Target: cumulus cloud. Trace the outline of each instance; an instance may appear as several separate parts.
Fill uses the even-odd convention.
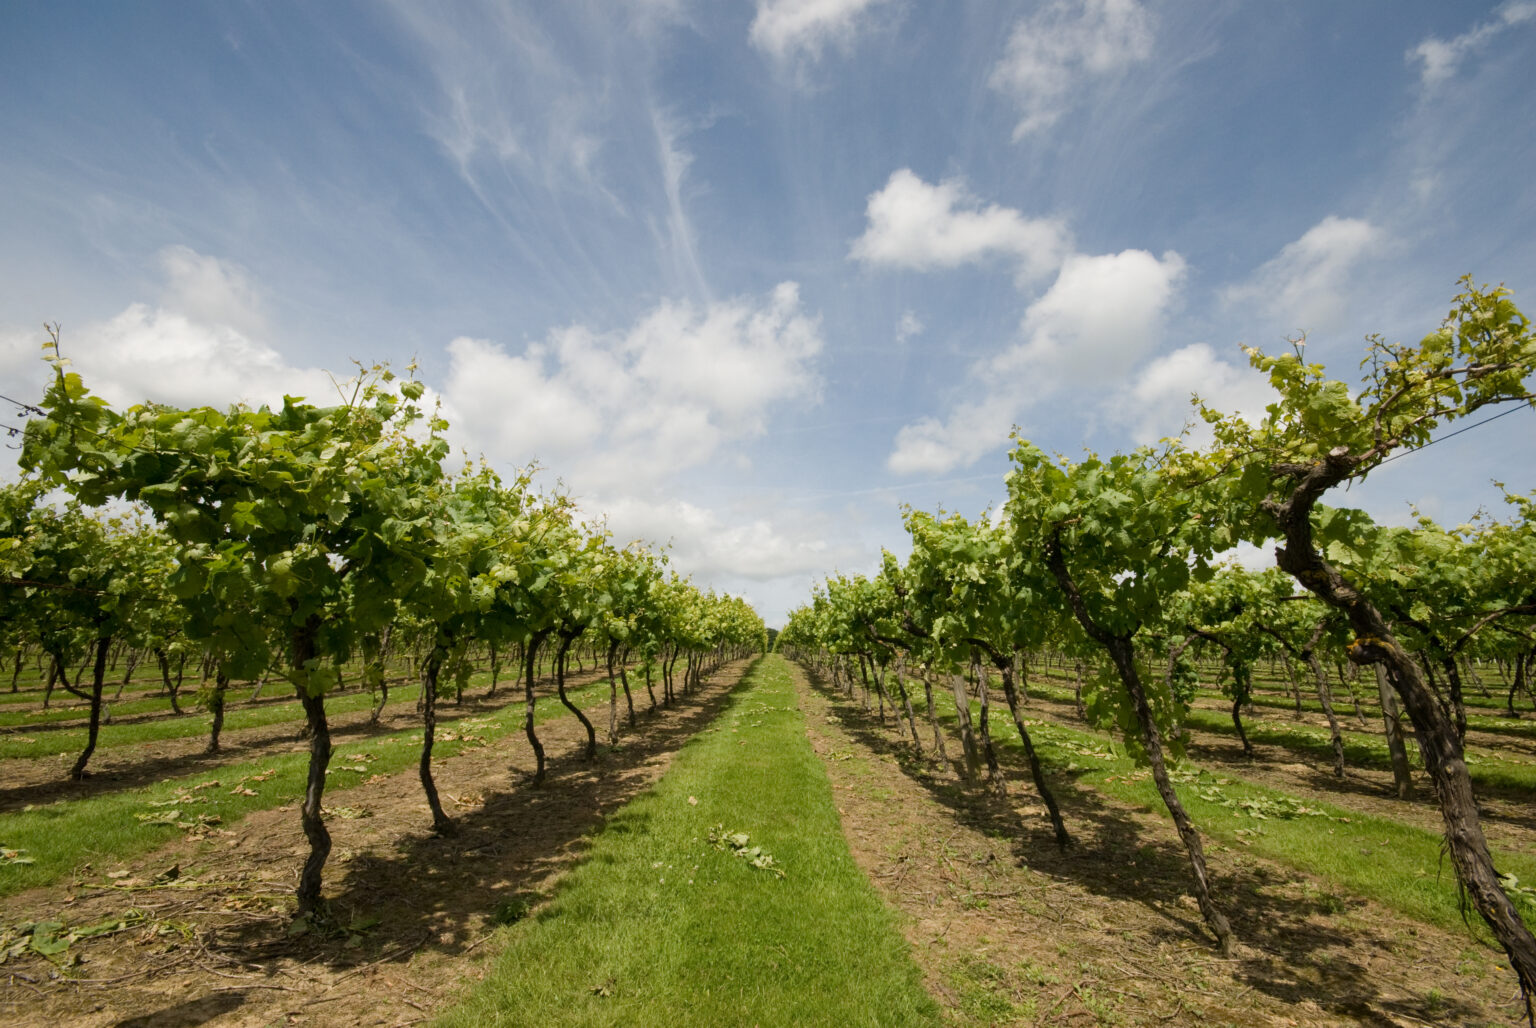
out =
[[[265,341],[266,326],[259,291],[248,272],[240,266],[178,245],[161,251],[158,258],[164,279],[158,303],[135,302],[112,318],[75,327],[65,326],[60,348],[92,390],[119,408],[148,400],[179,406],[280,403],[284,394],[301,395],[319,403],[334,402],[336,391],[332,378],[320,369],[296,366]],[[21,343],[6,343],[6,364],[11,363],[10,351],[26,349],[25,363],[18,366],[19,380],[41,383],[40,334]]]
[[[972,367],[973,392],[981,395],[956,405],[945,419],[925,418],[899,429],[887,466],[893,473],[941,473],[971,463],[1007,440],[1010,427],[1031,404],[1047,398],[1064,385],[1082,382],[1111,383],[1125,376],[1161,339],[1165,317],[1176,300],[1187,267],[1181,256],[1171,251],[1158,257],[1141,250],[1127,250],[1117,254],[1068,257],[1052,287],[1025,311],[1019,340],[1002,352]]]
[[[654,502],[627,496],[604,504],[607,524],[617,540],[642,539],[668,546],[672,563],[701,576],[731,575],[756,581],[765,581],[790,575],[824,572],[827,568],[857,561],[865,555],[856,547],[829,542],[829,527],[817,521],[777,523],[760,516],[734,521],[723,518],[719,512],[677,499]]]
[[[829,526],[784,513],[735,515],[668,497],[677,472],[707,463],[732,441],[761,434],[775,404],[816,397],[820,381],[812,364],[823,347],[818,318],[805,312],[795,283],[785,282],[762,296],[712,303],[662,302],[625,330],[601,332],[580,324],[563,328],[517,353],[485,340],[458,338],[449,343],[450,368],[440,390],[429,391],[426,401],[441,400],[453,441],[500,464],[520,465],[537,456],[593,514],[606,514],[616,536],[671,544],[673,564],[685,573],[763,581],[822,570],[831,563],[862,558],[863,552],[823,541],[833,534]],[[178,246],[160,254],[165,280],[160,303],[135,302],[114,317],[66,332],[62,348],[93,390],[119,408],[148,399],[181,406],[278,403],[286,392],[321,404],[339,401],[333,380],[324,370],[300,366],[246,330],[262,326],[260,291],[248,273],[231,263]],[[13,383],[20,400],[34,400],[47,375],[39,356],[43,333],[0,331],[0,378]]]
[[[869,11],[888,0],[758,0],[756,12],[748,34],[752,44],[776,60],[785,61],[801,55],[815,60],[828,45],[850,47],[860,28],[867,23]]]
[[[582,487],[601,491],[642,486],[711,459],[726,440],[760,435],[772,404],[816,395],[820,383],[810,364],[822,348],[819,320],[803,311],[796,284],[785,282],[763,299],[739,299],[702,306],[665,301],[625,331],[601,333],[581,325],[564,328],[517,354],[489,341],[460,338],[448,344],[452,364],[442,393],[449,421],[474,445],[518,463],[535,457],[550,462]]]
[[[969,195],[960,180],[950,179],[931,186],[905,167],[893,173],[884,188],[868,196],[866,232],[851,245],[850,256],[865,263],[918,270],[953,267],[999,257],[1017,262],[1020,280],[1033,280],[1054,270],[1069,249],[1067,229],[1058,219],[1028,219],[1017,209],[982,203]]]
[[[1223,300],[1230,305],[1251,305],[1267,316],[1285,320],[1288,324],[1305,331],[1322,331],[1338,323],[1346,313],[1352,276],[1358,265],[1378,252],[1383,241],[1382,231],[1368,221],[1329,215],[1258,268],[1248,280],[1223,290]]]
[[[977,401],[965,401],[955,406],[944,420],[927,417],[901,428],[897,433],[892,452],[887,459],[887,468],[894,473],[906,475],[922,473],[941,474],[959,466],[969,465],[1008,439],[1019,405],[1016,399],[1001,392],[994,392]]]
[[[1149,351],[1161,334],[1163,319],[1185,275],[1186,263],[1179,254],[1169,251],[1158,257],[1146,251],[1133,249],[1107,255],[1074,255],[1066,260],[1053,286],[1026,311],[1022,326],[1024,341],[991,361],[991,371],[1012,375],[1042,375],[1073,380],[1095,379],[1126,370]]]
[[[1022,112],[1013,134],[1016,140],[1054,125],[1075,100],[1074,94],[1092,79],[1106,77],[1151,57],[1154,35],[1152,18],[1137,0],[1056,0],[1019,21],[1012,30],[1003,59],[992,69],[991,86],[1012,98]]]
[[[1433,90],[1454,76],[1463,60],[1485,47],[1498,35],[1507,29],[1536,19],[1536,3],[1527,0],[1506,3],[1496,10],[1492,19],[1480,23],[1466,32],[1446,41],[1432,35],[1405,53],[1408,63],[1419,63],[1421,85],[1426,90]]]
[[[923,333],[926,327],[916,313],[910,309],[902,313],[897,323],[895,336],[898,343],[903,343],[914,337]]]
[[[1276,398],[1266,379],[1248,367],[1219,358],[1207,343],[1190,344],[1153,360],[1122,389],[1110,409],[1113,419],[1128,426],[1136,442],[1142,444],[1177,435],[1188,425],[1193,442],[1200,443],[1210,439],[1210,428],[1198,419],[1190,401],[1196,394],[1211,409],[1240,416],[1254,424],[1263,418],[1266,406]]]

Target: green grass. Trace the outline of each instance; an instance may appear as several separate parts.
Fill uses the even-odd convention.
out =
[[[183,707],[189,711],[184,716],[122,724],[103,724],[98,735],[98,750],[207,735],[211,728],[211,714],[194,708],[189,701]],[[0,736],[0,759],[25,759],[79,752],[85,747],[87,728],[54,729],[29,735]],[[297,698],[251,706],[227,708],[223,731],[228,732],[288,722],[301,723],[304,716]],[[327,700],[327,713],[331,716],[367,709],[375,704],[377,698],[365,692],[351,691],[330,696]],[[390,688],[390,708],[404,702],[414,704],[420,691],[419,682]],[[272,682],[268,688],[291,691],[292,687],[285,682]]]
[[[440,1019],[440,1025],[782,1026],[936,1025],[939,1019],[893,919],[849,855],[824,769],[810,747],[786,661],[776,654],[759,660],[714,726],[689,743],[657,786],[622,809],[595,840],[588,860],[572,872],[550,905],[505,930],[505,948],[484,982]],[[785,872],[782,879],[710,844],[708,834],[716,824],[749,836]]]
[[[308,764],[307,750],[300,750],[264,760],[222,766],[213,771],[171,779],[152,786],[76,800],[63,800],[15,813],[0,814],[0,850],[19,850],[31,863],[9,862],[0,855],[0,897],[57,881],[89,861],[97,871],[163,845],[184,830],[174,825],[146,823],[137,816],[176,812],[180,820],[195,824],[200,819],[215,819],[225,829],[248,813],[297,802],[302,796]],[[392,774],[415,767],[420,757],[421,728],[417,727],[335,745],[329,768],[325,805],[338,806],[337,794],[376,774]],[[523,729],[524,705],[516,701],[490,715],[454,719],[451,708],[441,712],[433,760],[446,759],[472,745],[491,744],[502,735]],[[606,679],[566,692],[578,706],[606,694]],[[536,706],[536,721],[540,723],[569,714],[557,698],[546,698]]]
[[[1332,765],[1333,755],[1331,739],[1326,728],[1295,723],[1285,719],[1244,717],[1244,729],[1251,742],[1277,745]],[[1536,761],[1494,751],[1482,746],[1467,749],[1466,759],[1470,775],[1475,785],[1509,791],[1516,790],[1536,791]],[[1353,730],[1354,718],[1339,710],[1339,719],[1347,766],[1383,770],[1392,768],[1384,735]],[[1229,703],[1224,709],[1192,708],[1184,719],[1190,727],[1236,739]],[[1471,727],[1514,734],[1536,733],[1536,725],[1475,715],[1468,718]],[[1058,702],[1072,702],[1071,690],[1031,681],[1031,692]],[[1416,746],[1407,746],[1411,766],[1423,768]]]
[[[1348,893],[1375,900],[1407,916],[1453,930],[1465,930],[1458,903],[1454,869],[1441,859],[1442,836],[1386,818],[1360,814],[1326,803],[1253,784],[1229,773],[1214,774],[1186,760],[1174,773],[1176,791],[1200,831],[1213,840],[1313,875]],[[1032,718],[1025,723],[1052,776],[1072,776],[1080,786],[1167,816],[1148,769],[1140,768],[1103,734],[1077,730]],[[1536,882],[1536,856],[1495,851],[1495,861],[1502,873],[1514,873],[1522,883]],[[1021,765],[1024,759],[1016,730],[1005,715],[992,718],[994,743]],[[1536,925],[1536,895],[1515,897],[1528,924]],[[953,700],[936,692],[939,717],[953,722]],[[1474,913],[1470,929],[1479,939],[1490,937]],[[1074,827],[1066,814],[1068,831]]]
[[[1469,747],[1465,754],[1469,773],[1475,785],[1506,790],[1536,790],[1536,762],[1497,753],[1482,747]],[[1332,742],[1325,728],[1244,718],[1244,730],[1252,742],[1278,745],[1293,751],[1307,754],[1331,764],[1333,757]],[[1347,766],[1390,770],[1391,765],[1384,736],[1345,730],[1340,726]],[[1228,714],[1204,709],[1195,709],[1188,712],[1186,723],[1196,728],[1236,739],[1236,731]],[[1416,746],[1409,744],[1407,750],[1411,766],[1422,769],[1422,762]]]
[[[161,711],[168,715],[162,719],[122,724],[103,724],[98,737],[98,749],[207,735],[211,728],[211,714],[198,707],[198,690],[194,687],[182,692],[183,716],[170,715],[169,700],[163,696],[104,705],[114,715]],[[85,747],[87,727],[52,729],[27,734],[27,728],[39,722],[82,719],[88,715],[88,705],[61,690],[62,695],[73,701],[69,707],[33,717],[0,714],[0,726],[7,724],[5,717],[21,725],[19,731],[0,733],[0,759],[22,759],[77,753]],[[238,701],[253,684],[243,682],[230,690],[223,731],[233,731],[304,719],[297,699]],[[378,701],[376,695],[356,689],[356,678],[348,674],[349,690],[332,694],[326,703],[329,714],[341,714],[368,709]],[[402,702],[416,703],[420,688],[418,681],[390,685],[390,707]],[[498,690],[520,692],[521,682],[510,668],[503,668]],[[269,696],[280,696],[293,690],[285,680],[275,678],[265,687]],[[490,671],[475,672],[465,692],[490,686]]]

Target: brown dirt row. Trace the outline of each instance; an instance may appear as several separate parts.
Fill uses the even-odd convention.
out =
[[[430,818],[415,772],[384,776],[346,791],[328,820],[334,843],[324,884],[332,919],[329,929],[291,937],[292,895],[306,849],[294,804],[258,813],[201,839],[187,839],[116,867],[85,868],[75,883],[39,889],[3,901],[5,923],[51,919],[81,926],[128,917],[131,927],[115,934],[76,942],[58,963],[25,954],[0,967],[0,1024],[176,1028],[203,1024],[234,1028],[268,1025],[405,1025],[421,1022],[479,976],[496,947],[496,924],[521,916],[550,894],[561,875],[580,858],[607,815],[658,779],[682,744],[713,719],[746,667],[740,662],[725,667],[672,709],[642,713],[637,727],[590,764],[581,759],[586,735],[573,716],[545,723],[538,731],[549,758],[549,780],[538,790],[529,785],[534,758],[520,732],[435,765],[437,783],[458,831],[447,838],[430,834]],[[606,725],[606,701],[587,709],[597,724]]]
[[[1207,847],[1215,892],[1242,943],[1234,960],[1221,959],[1190,894],[1188,862],[1168,819],[1120,803],[1062,777],[1053,779],[1075,845],[1059,852],[1042,807],[1022,767],[1007,767],[1009,798],[1001,801],[962,786],[953,769],[917,760],[895,732],[853,702],[812,687],[801,677],[801,695],[812,743],[831,776],[849,846],[886,901],[902,913],[912,950],[949,1023],[959,1025],[1506,1025],[1518,1023],[1514,980],[1491,950],[1355,897],[1338,895],[1328,884],[1243,852]],[[960,753],[958,739],[949,738],[950,754]]]

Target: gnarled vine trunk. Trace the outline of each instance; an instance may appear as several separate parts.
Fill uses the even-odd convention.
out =
[[[1360,665],[1380,665],[1415,726],[1428,771],[1439,797],[1447,847],[1463,890],[1508,955],[1522,988],[1528,1021],[1533,1020],[1533,1000],[1536,996],[1536,939],[1520,917],[1501,884],[1484,836],[1467,766],[1453,726],[1420,673],[1417,663],[1398,641],[1379,609],[1324,558],[1317,548],[1309,514],[1324,492],[1348,476],[1354,466],[1348,455],[1330,456],[1312,465],[1280,468],[1293,476],[1294,491],[1283,503],[1269,498],[1264,505],[1280,527],[1285,542],[1276,549],[1277,563],[1304,587],[1345,615],[1356,637],[1347,650],[1350,659]]]
[[[1059,546],[1054,542],[1047,547],[1047,560],[1054,577],[1066,595],[1075,617],[1088,636],[1106,648],[1131,700],[1141,734],[1141,739],[1157,790],[1174,822],[1190,863],[1195,886],[1197,903],[1207,925],[1213,932],[1224,955],[1231,956],[1235,951],[1236,941],[1228,921],[1215,904],[1210,894],[1209,880],[1200,836],[1179,799],[1167,771],[1160,732],[1136,666],[1131,634],[1112,634],[1093,619],[1067,567]]]
[[[419,776],[433,819],[433,831],[441,835],[451,835],[456,830],[451,820],[443,809],[432,772],[432,756],[435,739],[436,717],[436,705],[441,667],[447,654],[446,648],[440,644],[433,647],[424,662],[423,679],[423,740],[419,763]]]
[[[90,697],[91,703],[86,746],[73,765],[69,776],[72,781],[81,781],[85,776],[85,768],[96,747],[101,720],[102,697],[106,672],[107,655],[111,640],[110,635],[97,640],[96,651],[93,669],[93,682]]]
[[[524,651],[525,704],[525,732],[535,756],[536,768],[532,783],[536,787],[543,784],[545,777],[545,757],[544,750],[535,730],[535,697],[534,690],[537,652],[549,630],[542,630],[531,634]]]

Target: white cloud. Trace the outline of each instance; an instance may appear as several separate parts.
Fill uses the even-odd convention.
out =
[[[815,60],[829,44],[845,48],[849,47],[870,10],[888,0],[758,0],[749,35],[752,44],[778,61],[785,61],[801,54]]]
[[[1114,255],[1075,255],[1066,260],[1053,286],[1026,311],[1022,325],[1025,341],[991,361],[992,371],[1000,373],[1099,379],[1127,369],[1147,353],[1160,337],[1163,319],[1183,279],[1187,265],[1179,254],[1169,251],[1160,258],[1144,250],[1126,250]]]
[[[1239,415],[1254,424],[1261,420],[1275,395],[1265,378],[1250,368],[1223,360],[1205,342],[1185,346],[1152,361],[1117,395],[1108,410],[1113,419],[1129,427],[1136,442],[1142,444],[1177,435],[1188,425],[1191,429],[1190,439],[1198,444],[1211,438],[1209,426],[1199,420],[1190,400],[1196,394],[1212,410]]]
[[[952,179],[931,186],[905,167],[893,173],[884,188],[868,196],[866,232],[851,245],[850,257],[867,263],[920,270],[954,267],[999,256],[1018,260],[1020,280],[1031,280],[1054,270],[1068,250],[1067,228],[1057,219],[1027,219],[1018,210],[994,204],[983,206],[968,194],[960,181]]]
[[[184,245],[166,247],[158,255],[166,283],[161,295],[161,307],[186,315],[191,320],[204,324],[229,326],[246,335],[260,336],[268,330],[259,290],[246,269],[229,261],[200,254]]]
[[[908,310],[902,313],[897,323],[895,336],[897,343],[903,343],[914,337],[923,333],[926,327],[914,311]]]
[[[516,355],[488,341],[459,338],[448,344],[452,363],[443,394],[446,415],[463,438],[501,459],[519,463],[538,456],[579,489],[603,492],[651,487],[678,471],[709,461],[726,441],[761,434],[773,404],[815,396],[820,384],[810,364],[822,348],[819,320],[803,312],[796,284],[785,282],[761,300],[738,299],[700,306],[665,301],[624,332],[597,333],[582,325],[565,328]]]
[[[246,271],[238,265],[176,245],[158,254],[164,280],[159,303],[133,303],[111,319],[63,328],[61,350],[93,391],[118,408],[149,400],[179,406],[280,403],[284,394],[302,395],[317,403],[334,402],[337,394],[331,377],[320,369],[295,366],[261,338],[267,332],[258,289]],[[26,336],[25,346],[6,337],[0,363],[10,375],[11,349],[27,351],[15,369],[20,379],[41,385],[45,378],[39,348],[43,335]]]
[[[603,503],[608,526],[620,543],[637,538],[668,547],[672,562],[684,571],[707,577],[729,575],[760,581],[793,575],[825,571],[829,567],[856,561],[865,554],[852,546],[828,543],[829,527],[816,519],[784,525],[760,516],[731,521],[723,518],[719,512],[677,499],[654,502],[628,497]]]
[[[1027,309],[1021,325],[1021,341],[972,367],[973,391],[982,395],[958,404],[944,420],[925,418],[901,428],[886,466],[895,473],[942,473],[973,462],[1007,440],[1010,427],[1031,404],[1047,398],[1066,383],[1089,381],[1111,384],[1147,355],[1161,337],[1165,316],[1175,301],[1187,267],[1181,256],[1171,251],[1160,258],[1142,250],[1127,250],[1117,254],[1069,257],[1052,287]]]
[[[1056,0],[1019,21],[1012,30],[1004,57],[992,71],[991,86],[1013,98],[1023,114],[1014,131],[1015,140],[1053,125],[1065,112],[1087,80],[1110,75],[1151,57],[1154,34],[1152,19],[1137,0]]]
[[[1405,58],[1411,63],[1416,61],[1420,63],[1421,84],[1425,90],[1433,90],[1454,76],[1463,59],[1483,48],[1496,36],[1508,28],[1536,19],[1536,2],[1520,1],[1506,3],[1498,8],[1493,19],[1483,22],[1466,32],[1449,40],[1444,40],[1431,36],[1406,52]]]
[[[697,253],[696,237],[683,200],[683,183],[693,155],[680,146],[682,130],[675,121],[653,106],[650,112],[656,141],[663,189],[667,203],[668,242],[679,276],[690,283],[698,296],[710,299],[710,293]]]
[[[929,417],[902,427],[897,434],[892,452],[887,459],[887,468],[894,473],[906,475],[921,473],[941,474],[959,466],[969,465],[1008,439],[1019,405],[1014,398],[997,391],[977,401],[967,401],[957,405],[943,421]]]
[[[1337,324],[1346,313],[1352,275],[1356,266],[1380,250],[1383,233],[1368,221],[1329,215],[1258,268],[1247,281],[1223,290],[1223,300],[1230,305],[1251,305],[1267,316],[1285,320],[1290,326],[1303,331],[1323,331]]]

